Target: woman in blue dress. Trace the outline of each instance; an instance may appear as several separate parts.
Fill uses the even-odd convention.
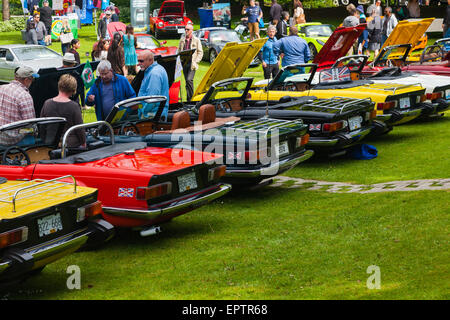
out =
[[[137,44],[137,40],[134,36],[134,28],[130,25],[129,24],[126,28],[126,32],[123,37],[123,41],[125,57],[125,65],[128,69],[128,74],[132,74],[135,75],[136,73],[137,57],[136,50]]]

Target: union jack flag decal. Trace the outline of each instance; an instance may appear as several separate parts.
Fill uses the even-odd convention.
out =
[[[119,188],[118,195],[118,197],[130,197],[130,198],[134,196],[134,188]]]
[[[320,131],[321,129],[321,124],[309,124],[309,130],[312,131]]]
[[[334,82],[339,81],[346,81],[351,80],[351,78],[350,71],[348,67],[341,67],[337,68],[327,69],[320,72],[320,83]]]
[[[229,152],[228,155],[228,159],[232,160],[233,159],[240,160],[241,158],[241,152]]]

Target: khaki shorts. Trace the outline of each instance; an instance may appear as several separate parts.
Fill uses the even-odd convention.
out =
[[[248,23],[248,27],[250,34],[259,34],[259,23],[257,22],[253,23]]]

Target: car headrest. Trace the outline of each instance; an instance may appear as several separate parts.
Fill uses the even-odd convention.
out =
[[[186,128],[190,126],[190,117],[188,112],[186,111],[178,111],[180,112],[176,112],[173,116],[171,130],[181,129],[182,128]]]
[[[198,121],[201,121],[203,125],[204,124],[210,123],[215,121],[216,117],[216,115],[215,106],[211,104],[204,104],[206,105],[202,105],[199,109],[199,114]]]

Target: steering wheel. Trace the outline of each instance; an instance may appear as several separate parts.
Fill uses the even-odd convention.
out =
[[[297,91],[296,85],[295,83],[291,81],[288,81],[283,83],[283,88],[282,86],[283,91]]]
[[[139,134],[139,130],[135,124],[130,122],[126,122],[122,124],[120,129],[119,131],[119,135],[134,136],[140,135]]]
[[[231,112],[232,110],[230,103],[227,101],[220,101],[217,106],[218,110],[225,113]]]
[[[4,151],[2,157],[2,165],[3,165],[26,166],[31,164],[31,161],[28,155],[25,150],[17,146],[11,146]]]

